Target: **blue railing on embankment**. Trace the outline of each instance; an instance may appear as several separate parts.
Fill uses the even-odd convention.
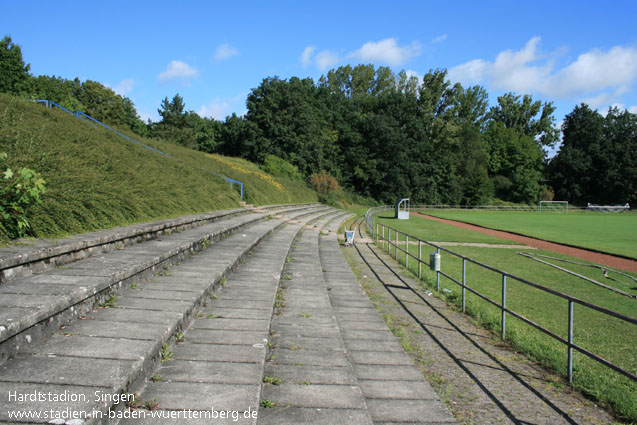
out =
[[[102,126],[129,141],[144,147],[166,157],[170,157],[169,155],[159,150],[133,139],[88,115],[80,111],[72,111],[50,100],[34,100],[38,103],[44,103],[48,109],[54,106],[73,115],[74,116],[79,119],[85,119]],[[210,174],[220,177],[229,182],[232,189],[234,184],[238,184],[240,188],[241,199],[244,200],[244,186],[242,182],[230,178],[210,171]]]

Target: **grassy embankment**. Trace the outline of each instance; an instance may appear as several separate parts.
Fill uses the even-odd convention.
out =
[[[5,95],[0,95],[0,152],[7,152],[10,166],[15,168],[26,167],[34,169],[45,178],[47,192],[42,196],[43,203],[30,209],[28,215],[34,237],[54,237],[141,222],[221,209],[237,208],[240,198],[237,185],[232,191],[226,181],[209,173],[210,171],[244,182],[246,201],[258,205],[317,201],[316,193],[303,182],[270,176],[248,161],[214,155],[208,155],[167,142],[146,139],[131,135],[135,139],[168,154],[168,158],[124,139],[107,130],[80,120],[65,112]],[[6,234],[0,225],[0,241],[6,242]]]
[[[515,275],[635,318],[637,300],[621,295],[516,254],[521,251],[568,258],[563,255],[541,250],[514,249],[453,246],[448,249]],[[633,373],[637,373],[637,331],[635,326],[576,304],[574,310],[574,342]],[[574,387],[610,405],[623,417],[631,421],[637,421],[637,383],[607,368],[575,351],[574,358]],[[509,278],[507,282],[507,307],[565,338],[568,330],[568,302]],[[511,340],[516,349],[526,353],[546,366],[566,375],[566,346],[509,315],[507,319],[507,339]],[[380,215],[378,221],[425,240],[434,241],[454,241],[511,244],[509,241],[413,216],[408,220],[398,220]],[[501,299],[501,275],[467,262],[467,285],[499,303]],[[466,311],[499,335],[501,325],[499,309],[467,291]],[[626,277],[610,274],[616,281],[605,279],[600,270],[587,267],[561,263],[561,266],[636,295],[637,284]],[[460,282],[462,278],[462,259],[442,251],[442,270]],[[450,302],[459,306],[461,301],[461,287],[441,276],[441,294]],[[436,274],[423,265],[423,285],[435,289]],[[422,255],[426,260],[434,249],[423,244]],[[417,276],[417,262],[410,258],[409,268]],[[409,253],[418,256],[418,245],[410,245]],[[404,265],[405,255],[399,251],[398,260]]]
[[[604,213],[584,211],[575,211],[566,213],[548,212],[539,213],[535,212],[475,211],[449,211],[427,210],[422,212],[439,217],[475,224],[485,227],[513,232],[542,239],[629,257],[637,259],[637,213],[633,212],[623,213]]]

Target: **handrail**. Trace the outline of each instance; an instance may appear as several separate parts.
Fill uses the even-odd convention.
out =
[[[580,299],[496,268],[431,242],[425,241],[394,228],[380,223],[376,223],[375,233],[373,227],[373,216],[382,211],[393,208],[385,206],[368,209],[365,215],[368,222],[368,230],[371,219],[372,238],[384,248],[387,242],[387,251],[391,256],[391,249],[395,250],[393,257],[398,261],[398,251],[402,252],[405,256],[405,264],[407,268],[411,257],[418,262],[418,277],[421,278],[421,267],[423,263],[429,268],[429,263],[423,260],[421,253],[421,245],[425,244],[435,248],[437,253],[443,251],[462,260],[462,281],[457,280],[448,274],[440,270],[436,271],[436,289],[440,291],[440,275],[462,288],[462,311],[465,312],[466,290],[495,306],[501,310],[501,337],[505,340],[506,330],[506,312],[553,338],[568,347],[567,361],[568,381],[573,382],[573,349],[637,382],[637,375],[597,355],[573,342],[573,305],[577,304],[637,326],[637,319]],[[506,296],[506,287],[507,279],[512,279],[526,285],[540,290],[568,301],[568,338],[564,338],[545,328],[524,316],[507,307]],[[491,271],[498,273],[502,276],[502,298],[501,302],[493,300],[476,290],[467,286],[466,275],[466,267],[467,261]],[[408,249],[410,240],[418,243],[418,256],[410,253]],[[399,235],[404,235],[405,249],[399,246]],[[396,240],[392,242],[392,231]]]

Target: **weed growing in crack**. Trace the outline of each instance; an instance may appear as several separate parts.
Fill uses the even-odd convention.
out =
[[[164,343],[161,350],[160,354],[161,358],[161,362],[162,364],[168,361],[172,360],[173,354],[174,354],[170,349],[169,345],[165,343]]]
[[[263,381],[264,383],[268,383],[274,385],[281,385],[282,382],[280,378],[272,376],[264,376]]]
[[[98,303],[99,308],[112,308],[116,307],[117,302],[114,296],[110,295],[103,301]]]
[[[260,406],[263,408],[274,408],[278,403],[279,402],[275,402],[268,399],[261,401]]]

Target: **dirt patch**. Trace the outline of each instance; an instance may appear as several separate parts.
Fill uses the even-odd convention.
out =
[[[525,244],[535,248],[547,250],[583,259],[599,264],[604,265],[633,273],[637,273],[637,261],[606,254],[596,252],[580,248],[573,247],[556,243],[503,231],[486,228],[462,222],[440,218],[416,212],[412,212],[411,214],[432,220],[452,225],[456,227],[476,231],[485,234]]]

